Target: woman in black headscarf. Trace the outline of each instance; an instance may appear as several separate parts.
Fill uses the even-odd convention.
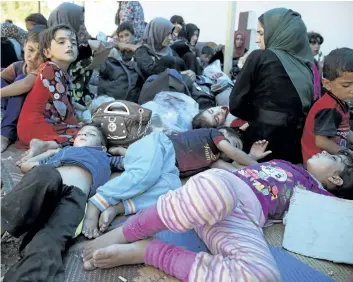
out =
[[[196,46],[199,37],[200,29],[194,24],[190,23],[185,25],[178,35],[180,39],[175,42],[171,47],[184,61],[188,70],[192,70],[196,75],[199,75],[203,72],[197,60],[198,54],[199,56]]]

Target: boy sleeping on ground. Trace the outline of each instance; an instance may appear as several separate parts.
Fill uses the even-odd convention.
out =
[[[181,187],[180,177],[191,176],[212,167],[223,168],[234,172],[236,167],[220,159],[226,157],[235,162],[237,166],[242,166],[254,164],[260,159],[271,153],[270,151],[265,152],[268,143],[264,141],[255,142],[249,155],[242,151],[242,143],[237,134],[233,129],[225,127],[220,129],[213,128],[192,130],[175,135],[168,136],[163,133],[152,133],[130,145],[125,154],[124,149],[116,148],[111,148],[109,152],[126,156],[119,159],[125,170],[120,176],[114,178],[98,188],[96,194],[89,199],[86,215],[84,220],[82,233],[88,238],[97,237],[106,230],[114,218],[119,214],[129,215],[144,209],[156,203],[159,197],[169,191]]]
[[[6,195],[2,198],[1,213],[1,228],[2,232],[6,231],[16,237],[26,233],[20,249],[24,251],[23,258],[9,269],[5,276],[4,281],[64,281],[64,268],[62,258],[68,240],[72,238],[84,215],[88,194],[94,195],[96,188],[108,181],[111,174],[111,163],[119,165],[105,152],[106,140],[100,128],[92,124],[83,127],[78,133],[73,145],[58,149],[49,150],[20,164],[22,171],[26,173],[20,182]]]

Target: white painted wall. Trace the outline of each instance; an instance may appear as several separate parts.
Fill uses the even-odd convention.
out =
[[[283,7],[290,8],[301,13],[309,31],[313,30],[321,33],[325,39],[321,51],[326,54],[336,47],[348,47],[353,48],[353,2],[345,1],[308,1],[304,2],[294,1],[289,2],[283,1],[272,2],[262,1],[237,1],[237,12],[254,11],[257,17],[268,10],[277,7]],[[213,41],[217,43],[224,43],[226,34],[227,9],[228,3],[225,1],[141,1],[147,22],[158,16],[162,16],[169,19],[172,15],[177,14],[183,16],[185,21],[195,23],[201,30],[199,41]],[[93,36],[100,30],[107,33],[112,33],[116,28],[114,22],[115,16],[118,6],[116,2],[112,0],[100,1],[91,1],[85,1],[86,17],[86,24],[89,31]],[[256,28],[256,20],[254,20],[252,28]],[[236,28],[238,23],[238,18],[236,21]],[[53,4],[60,2],[56,0]]]

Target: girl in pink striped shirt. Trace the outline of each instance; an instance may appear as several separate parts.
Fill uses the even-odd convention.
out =
[[[155,267],[183,281],[221,282],[232,281],[280,281],[280,273],[265,241],[262,229],[267,219],[281,219],[289,204],[294,188],[299,188],[330,196],[333,194],[340,197],[353,199],[353,153],[347,150],[334,155],[323,152],[311,158],[308,162],[308,171],[301,167],[293,165],[285,161],[276,160],[265,163],[251,165],[232,173],[222,169],[213,169],[200,173],[193,177],[181,188],[161,196],[156,205],[150,207],[129,218],[121,227],[107,233],[88,244],[83,253],[84,269],[90,270],[96,267],[107,268],[123,265],[144,263]],[[146,238],[167,229],[176,232],[185,232],[193,228],[207,246],[211,253],[201,252],[197,253],[156,240]]]

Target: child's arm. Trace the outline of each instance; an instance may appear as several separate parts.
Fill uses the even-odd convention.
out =
[[[238,163],[246,166],[249,165],[256,164],[257,162],[244,152],[233,146],[227,141],[225,140],[221,140],[217,145],[217,147],[220,151],[225,153],[229,158]]]
[[[1,89],[1,92],[0,97],[4,97],[17,96],[24,94],[30,91],[33,87],[35,83],[36,79],[36,75],[32,74],[28,74],[25,78],[17,81]]]
[[[332,140],[325,136],[315,135],[315,143],[317,147],[331,154],[335,154],[339,152],[341,149],[341,147],[333,141]]]
[[[25,173],[29,171],[31,169],[36,166],[38,166],[40,161],[50,157],[57,153],[60,149],[60,148],[56,149],[51,149],[47,151],[24,162],[20,164],[21,170],[21,171]]]

